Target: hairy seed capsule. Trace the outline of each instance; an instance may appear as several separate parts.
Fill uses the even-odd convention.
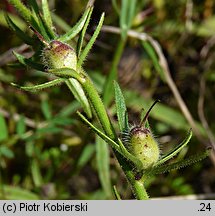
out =
[[[76,70],[77,64],[77,57],[74,49],[69,45],[56,40],[54,40],[50,42],[48,46],[44,48],[42,56],[43,56],[43,60],[45,65],[49,68],[54,69],[63,68],[67,67]]]
[[[159,160],[160,153],[158,145],[158,144],[151,133],[149,129],[139,126],[137,126],[130,130],[130,140],[129,151],[141,161],[143,165],[143,169],[146,169],[150,167]]]

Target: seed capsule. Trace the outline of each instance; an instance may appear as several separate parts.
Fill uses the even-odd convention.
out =
[[[129,152],[135,156],[141,161],[143,165],[143,169],[145,169],[149,168],[155,163],[158,161],[160,154],[159,146],[157,142],[153,136],[150,130],[151,129],[145,128],[146,121],[152,108],[159,101],[155,101],[146,114],[144,118],[140,123],[139,125],[132,128],[129,133],[130,139],[130,141],[128,147]]]

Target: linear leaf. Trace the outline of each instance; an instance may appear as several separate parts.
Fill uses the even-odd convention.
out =
[[[25,133],[26,129],[25,119],[24,116],[21,116],[17,123],[16,128],[16,133],[20,136],[21,136]]]
[[[42,64],[38,63],[35,62],[30,59],[25,58],[23,55],[16,53],[18,52],[13,51],[13,53],[17,59],[20,63],[27,67],[28,66],[33,68],[37,70],[44,71],[44,66]]]
[[[200,161],[206,158],[210,154],[211,150],[209,149],[205,150],[205,151],[195,155],[193,155],[186,159],[184,159],[181,161],[180,161],[170,164],[158,166],[152,169],[149,173],[151,175],[163,173],[171,171],[171,170],[183,168],[192,164]]]
[[[89,24],[90,20],[93,10],[93,8],[91,8],[89,12],[86,20],[82,30],[79,37],[77,47],[77,55],[79,59],[79,57],[82,49],[83,43],[83,42],[86,32],[87,28]]]
[[[79,112],[77,112],[77,113],[82,120],[98,135],[99,136],[112,146],[112,148],[113,148],[120,153],[121,152],[120,149],[119,145],[103,133],[92,124]]]
[[[164,163],[175,156],[175,155],[179,153],[182,149],[183,148],[188,144],[192,136],[192,132],[193,131],[189,130],[187,137],[175,148],[171,151],[162,157],[155,165],[156,166]]]
[[[111,198],[112,196],[112,190],[111,183],[110,170],[109,151],[107,143],[102,139],[98,136],[96,136],[96,153],[97,165],[99,177],[103,190],[104,190],[107,197],[107,198]]]
[[[10,159],[13,158],[14,158],[14,152],[6,146],[2,145],[4,146],[0,146],[0,157],[3,156]]]
[[[50,11],[49,7],[48,2],[47,0],[42,0],[42,9],[44,17],[45,22],[46,22],[48,27],[51,29],[53,29],[53,25]]]
[[[48,120],[52,118],[52,114],[50,106],[47,100],[43,100],[41,104],[41,109],[43,113],[44,117],[45,115],[46,120]]]
[[[65,82],[65,79],[61,78],[57,78],[57,79],[41,84],[32,86],[20,86],[14,83],[12,83],[10,84],[16,87],[21,89],[22,90],[29,91],[33,92],[45,89],[46,88],[47,88],[61,84]]]
[[[9,2],[10,3],[18,10],[20,14],[26,21],[30,21],[31,19],[31,14],[32,14],[30,10],[19,0],[8,0]]]
[[[127,119],[129,118],[126,118],[127,112],[126,106],[125,102],[124,97],[120,88],[120,87],[116,81],[114,81],[115,98],[116,108],[118,120],[119,127],[121,132],[122,132],[128,128],[128,124]]]
[[[71,78],[67,80],[66,83],[69,88],[73,94],[75,98],[79,101],[88,117],[91,118],[92,118],[92,114],[91,107],[83,89],[80,83],[76,80],[72,78]]]
[[[40,187],[42,185],[43,181],[39,165],[38,161],[35,159],[32,160],[31,168],[31,172],[33,181],[36,187]]]
[[[29,190],[23,189],[25,188],[18,187],[7,185],[2,185],[3,190],[0,190],[0,199],[15,200],[36,200],[40,199],[39,196]]]
[[[102,26],[104,19],[104,13],[102,13],[99,23],[95,31],[90,40],[87,44],[80,56],[80,57],[78,61],[78,67],[80,67],[83,63],[83,62],[87,56],[90,50],[95,42],[96,38],[97,38]]]
[[[4,117],[0,114],[0,141],[4,141],[4,140],[8,139],[8,131],[6,122]]]
[[[14,31],[16,32],[17,36],[21,39],[27,44],[32,45],[34,41],[31,37],[30,37],[15,24],[11,19],[8,14],[5,14],[5,18],[7,22],[9,27]]]
[[[75,26],[70,29],[67,33],[59,37],[58,40],[62,41],[63,42],[69,41],[70,40],[76,36],[82,29],[84,25],[87,18],[89,11],[90,13],[91,7],[89,7],[84,13],[82,17],[80,19],[75,25]]]

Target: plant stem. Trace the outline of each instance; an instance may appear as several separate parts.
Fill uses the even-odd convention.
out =
[[[134,195],[138,200],[148,200],[149,198],[149,197],[145,189],[144,182],[142,178],[140,180],[136,180],[135,177],[135,175],[133,171],[133,167],[117,152],[115,152],[115,154],[126,176],[129,182]]]
[[[78,80],[81,84],[85,92],[85,93],[94,109],[96,113],[98,120],[101,124],[104,131],[107,136],[114,140],[118,140],[115,138],[117,138],[115,132],[107,114],[106,110],[100,97],[94,85],[88,75],[86,74],[82,71],[82,78],[81,76]]]

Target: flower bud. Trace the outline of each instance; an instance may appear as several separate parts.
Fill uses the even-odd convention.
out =
[[[42,55],[44,64],[49,68],[53,69],[64,68],[66,67],[69,68],[76,70],[77,64],[77,58],[75,50],[69,45],[56,40],[54,40],[50,42],[47,47],[44,48],[43,53]]]

